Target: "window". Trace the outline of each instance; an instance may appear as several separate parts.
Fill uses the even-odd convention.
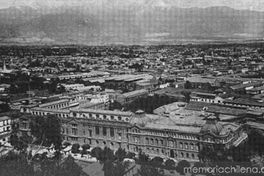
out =
[[[107,134],[107,128],[105,127],[103,127],[103,135],[106,136]]]
[[[118,120],[121,121],[122,119],[122,117],[120,116],[118,116]]]
[[[188,143],[185,143],[185,149],[188,149]]]
[[[106,121],[107,117],[106,114],[105,116],[104,114],[103,117]]]
[[[100,130],[98,126],[95,127],[96,135],[99,135],[100,134]]]
[[[99,114],[96,114],[96,118],[99,118]]]
[[[89,130],[89,136],[92,137],[92,130]]]
[[[154,143],[154,140],[152,138],[151,140],[151,145],[155,144]]]
[[[191,142],[190,146],[192,147],[190,147],[192,151],[193,149],[194,151],[194,146]]]
[[[180,142],[180,148],[183,148],[183,144],[184,143]]]
[[[110,128],[110,136],[113,137],[114,137],[114,128]]]
[[[111,116],[111,120],[114,120],[114,116]]]
[[[72,133],[73,135],[77,135],[77,129],[76,128],[72,128]]]
[[[146,144],[149,144],[149,138],[146,138]]]
[[[184,158],[184,154],[185,153],[181,152],[181,157]]]
[[[89,114],[89,117],[92,118],[92,114]]]
[[[158,139],[156,139],[155,142],[156,145],[158,145]]]
[[[195,155],[193,154],[192,153],[192,158],[195,159]]]
[[[73,140],[71,141],[78,141],[78,139],[79,138],[75,137],[70,138]]]
[[[189,158],[189,153],[186,153],[186,158]]]
[[[121,139],[122,135],[123,134],[119,132],[118,134],[118,138]]]

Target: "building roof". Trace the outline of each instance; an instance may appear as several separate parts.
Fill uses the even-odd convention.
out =
[[[263,130],[264,130],[264,124],[263,123],[255,122],[246,122],[246,125],[250,126],[252,128]]]
[[[38,106],[40,107],[45,107],[58,104],[63,103],[65,103],[69,101],[68,99],[64,99],[56,101],[55,101],[47,103],[45,103]]]
[[[263,84],[263,83],[259,81],[257,82],[253,82],[245,84],[240,84],[229,87],[232,89],[235,90],[243,89],[247,87],[255,86]]]
[[[139,95],[146,94],[149,92],[145,89],[139,89],[141,90],[137,90],[130,92],[122,94],[124,96],[127,98],[132,97],[138,96]]]
[[[38,108],[32,108],[32,111],[39,111],[44,112],[59,113],[70,113],[70,110],[60,109],[54,109],[44,108],[40,108],[36,107]]]
[[[133,113],[131,112],[115,111],[108,110],[104,110],[98,109],[99,110],[91,109],[72,109],[71,111],[75,112],[86,113],[91,113],[100,114],[111,115],[126,116],[132,116]]]
[[[264,107],[264,103],[257,102],[252,99],[238,98],[233,100],[229,100],[227,99],[223,101],[226,103],[239,104],[241,105],[254,106]]]
[[[1,118],[0,116],[0,121],[9,120],[11,120],[11,118],[7,116],[2,116]]]
[[[214,84],[216,80],[216,78],[211,78],[198,76],[194,76],[192,77],[188,77],[187,76],[186,81],[192,82],[203,83],[207,83]]]

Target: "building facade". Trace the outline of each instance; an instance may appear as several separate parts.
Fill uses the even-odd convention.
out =
[[[151,114],[145,114],[142,110],[135,113],[118,111],[114,111],[98,109],[83,109],[77,108],[65,110],[59,109],[38,108],[34,107],[29,111],[34,115],[44,116],[49,114],[53,114],[61,118],[63,139],[71,143],[88,144],[92,147],[108,147],[113,150],[117,150],[120,147],[137,154],[141,151],[151,156],[151,157],[158,156],[165,158],[172,158],[178,160],[199,161],[199,152],[202,148],[204,144],[215,144],[224,146],[228,148],[232,146],[237,146],[248,137],[247,136],[239,125],[232,123],[227,123],[219,122],[216,120],[210,120],[211,115],[205,118],[204,123],[196,124],[179,120],[175,121],[169,117]]]
[[[10,137],[12,128],[12,122],[11,118],[7,116],[2,116],[4,117],[0,117],[0,144],[3,145],[9,142]]]

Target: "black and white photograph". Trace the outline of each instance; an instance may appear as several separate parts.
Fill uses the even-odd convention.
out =
[[[0,176],[260,176],[264,175],[264,0],[0,0]]]

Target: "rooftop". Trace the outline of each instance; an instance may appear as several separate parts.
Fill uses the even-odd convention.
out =
[[[100,114],[113,115],[128,116],[132,116],[133,113],[131,112],[115,111],[108,110],[104,110],[98,109],[99,110],[91,109],[73,109],[70,111],[76,112],[87,113],[91,113]]]
[[[6,116],[2,116],[1,118],[0,116],[0,121],[8,120],[12,119],[10,117]]]
[[[69,101],[68,99],[63,99],[61,100],[55,101],[43,104],[39,105],[39,107],[45,107],[58,104],[63,103],[65,103]]]

